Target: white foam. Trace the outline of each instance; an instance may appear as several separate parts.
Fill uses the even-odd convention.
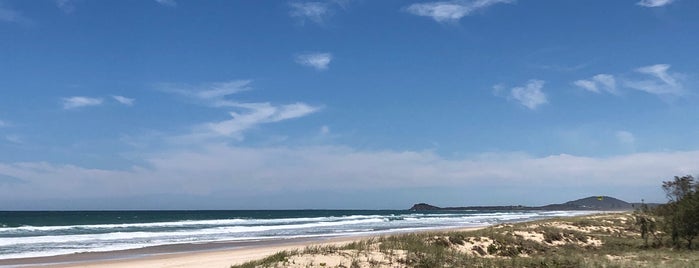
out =
[[[244,226],[236,226],[209,228],[192,231],[156,232],[116,232],[100,234],[59,235],[40,236],[18,237],[0,238],[0,246],[14,246],[24,244],[40,244],[59,243],[63,244],[81,242],[94,242],[120,240],[132,240],[148,238],[163,238],[192,237],[217,234],[246,233],[261,232],[265,231],[291,229],[306,229],[324,227],[364,224],[384,222],[384,219],[364,219],[360,220],[351,220],[328,222],[322,222],[298,224],[280,225]]]
[[[285,224],[289,223],[312,222],[341,221],[355,219],[379,219],[389,217],[385,215],[350,215],[352,216],[332,217],[316,217],[294,218],[268,219],[231,219],[209,220],[193,220],[165,222],[133,223],[115,224],[70,225],[64,226],[34,226],[4,227],[0,228],[0,234],[5,233],[15,233],[19,231],[55,231],[77,229],[101,229],[132,228],[192,227],[201,226],[218,226],[241,225]]]

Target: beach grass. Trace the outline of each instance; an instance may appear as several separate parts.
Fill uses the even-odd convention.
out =
[[[281,267],[278,265],[283,265],[288,262],[289,258],[294,255],[298,254],[298,251],[293,250],[291,251],[281,251],[262,259],[254,261],[247,262],[241,265],[234,267],[244,268],[267,267]],[[285,266],[280,266],[283,267]]]
[[[281,252],[262,260],[245,263],[231,268],[254,267],[455,267],[699,267],[699,251],[659,246],[648,246],[641,237],[639,228],[632,213],[628,212],[559,218],[511,224],[502,224],[472,231],[456,231],[413,233],[379,237],[357,241],[342,245],[311,246],[295,251]]]

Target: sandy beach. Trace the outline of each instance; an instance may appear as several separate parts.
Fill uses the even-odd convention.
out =
[[[159,254],[137,258],[103,261],[94,261],[79,263],[73,263],[57,265],[49,265],[52,267],[109,267],[107,268],[165,267],[230,267],[230,265],[239,264],[249,261],[263,258],[280,251],[297,249],[312,245],[325,245],[346,243],[360,239],[359,237],[347,237],[345,238],[337,238],[322,242],[289,242],[267,246],[263,245],[221,250],[191,252],[164,254]]]
[[[380,235],[342,237],[319,239],[308,239],[256,242],[228,244],[173,245],[120,252],[113,252],[77,254],[37,259],[41,264],[22,265],[21,262],[14,264],[23,267],[104,267],[110,268],[193,267],[218,267],[223,268],[241,264],[250,261],[259,260],[281,251],[301,250],[310,246],[340,246],[357,241],[399,234],[416,233],[435,241],[452,241],[446,235],[451,231],[475,231],[486,227],[476,227],[472,228],[448,228],[386,234]],[[613,233],[622,232],[620,227],[604,227],[592,226],[582,227],[561,221],[550,220],[546,221],[523,222],[519,223],[523,230],[511,232],[512,234],[534,243],[552,247],[571,245],[592,248],[600,247],[602,243],[598,238],[588,237],[581,242],[574,239],[570,240],[547,241],[540,228],[553,228],[586,234],[591,232],[605,230]],[[289,267],[304,267],[317,265],[322,263],[329,267],[346,266],[350,261],[346,253],[337,252],[328,254],[322,253],[300,254],[290,259]],[[455,250],[471,256],[482,254],[476,248],[489,251],[490,246],[496,243],[492,238],[478,237],[465,240],[459,244],[452,245]],[[395,262],[395,256],[387,256],[376,248],[371,247],[364,258],[357,259],[365,264],[372,261],[381,264],[375,267],[393,267],[384,264]],[[625,223],[629,219],[623,214],[606,214],[601,221],[617,220]],[[512,224],[495,225],[495,229],[507,230],[513,226]],[[403,253],[399,250],[394,252],[398,257]],[[485,254],[484,258],[491,258],[495,255]],[[590,215],[588,219],[597,219],[598,216]],[[229,248],[234,245],[238,247]]]
[[[397,234],[396,233],[373,236],[355,236],[318,239],[290,239],[282,241],[273,241],[242,243],[224,243],[172,245],[133,250],[110,252],[73,254],[50,257],[20,259],[12,260],[0,260],[0,267],[102,267],[112,268],[189,267],[225,267],[263,258],[278,252],[286,250],[302,249],[308,246],[340,245],[374,237]],[[470,227],[468,228],[455,228],[424,230],[420,232],[465,231],[476,230],[484,227]]]
[[[0,267],[79,267],[131,265],[141,267],[177,267],[199,265],[206,267],[228,266],[254,260],[288,249],[303,249],[307,246],[349,242],[371,237],[381,237],[396,234],[434,232],[554,217],[566,217],[592,213],[588,211],[451,211],[415,212],[404,210],[372,210],[368,211],[316,210],[285,211],[155,211],[53,212],[53,218],[66,221],[58,226],[31,219],[46,219],[44,213],[32,212],[13,213],[14,217],[21,220],[15,227],[0,228]]]
[[[300,243],[296,244],[292,244],[272,246],[266,246],[210,251],[164,254],[161,254],[137,258],[117,260],[99,261],[94,261],[44,266],[57,267],[111,267],[115,268],[146,267],[228,267],[234,264],[241,264],[245,262],[262,258],[280,251],[301,248],[315,243]]]
[[[438,228],[386,233],[349,236],[298,238],[258,241],[232,241],[166,245],[119,251],[83,253],[46,257],[0,260],[0,267],[103,267],[112,268],[151,267],[229,267],[252,261],[256,267],[285,267],[296,268],[319,267],[376,267],[380,268],[407,267],[534,267],[542,263],[567,267],[637,267],[649,264],[650,258],[654,262],[646,267],[665,267],[666,263],[673,262],[683,267],[697,259],[693,251],[674,253],[661,249],[657,252],[646,249],[636,224],[636,215],[628,212],[602,212],[582,216],[549,218],[527,221],[507,222],[481,227]],[[669,257],[658,259],[655,254],[678,257],[676,261]]]

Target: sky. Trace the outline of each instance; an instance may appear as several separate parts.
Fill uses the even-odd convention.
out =
[[[429,1],[406,0],[250,1],[127,0],[119,1],[73,0],[0,0],[0,210],[168,209],[403,209],[421,201],[440,206],[487,205],[546,205],[597,195],[613,196],[631,202],[665,202],[660,183],[676,176],[699,174],[699,19],[699,0],[475,0]]]

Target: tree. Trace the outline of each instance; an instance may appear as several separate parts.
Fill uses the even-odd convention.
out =
[[[679,201],[687,195],[696,191],[697,186],[694,179],[691,175],[687,175],[682,177],[675,176],[673,181],[664,181],[662,187],[665,192],[667,197],[671,203]]]
[[[691,249],[693,245],[693,240],[699,233],[699,185],[694,181],[694,177],[688,175],[681,177],[675,176],[673,181],[664,181],[662,187],[670,201],[657,210],[665,219],[665,230],[671,235],[672,241],[675,246],[680,246],[680,239],[687,241],[687,247]]]

